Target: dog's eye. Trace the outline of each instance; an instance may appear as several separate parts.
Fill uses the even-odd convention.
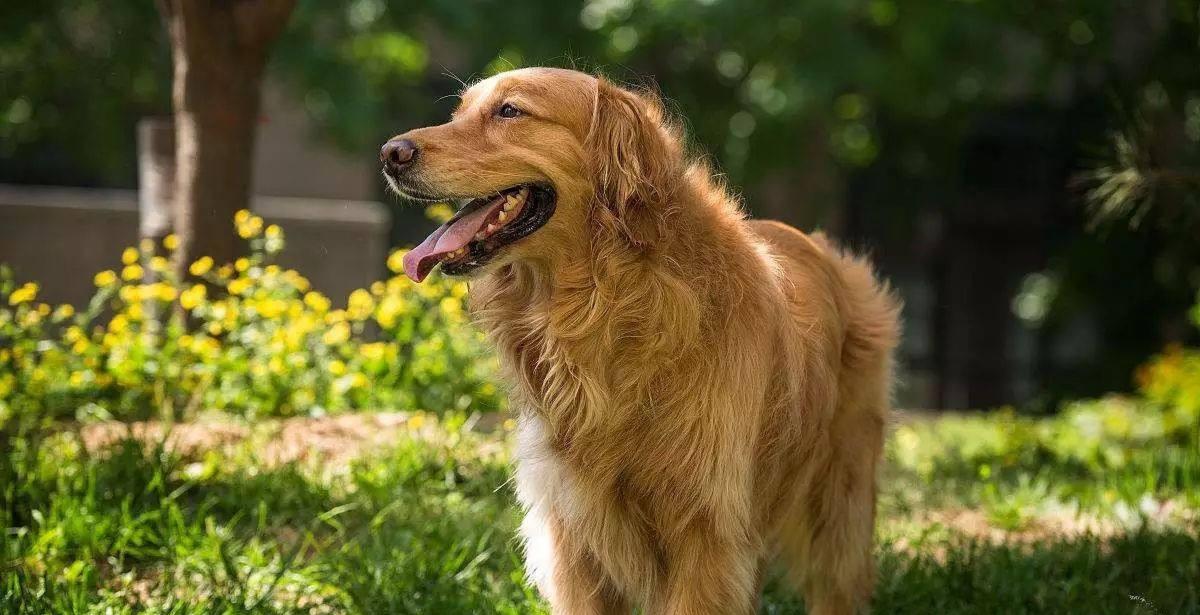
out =
[[[498,117],[511,119],[521,115],[521,111],[516,107],[510,103],[505,103],[497,110],[496,114]]]

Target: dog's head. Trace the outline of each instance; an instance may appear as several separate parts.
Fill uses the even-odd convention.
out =
[[[535,68],[504,72],[473,85],[463,93],[460,105],[446,124],[413,130],[388,140],[381,151],[384,175],[399,194],[415,200],[459,202],[458,213],[405,256],[405,274],[420,282],[439,263],[446,274],[459,275],[521,259],[554,259],[572,251],[586,250],[597,241],[611,241],[635,250],[647,249],[664,230],[664,207],[681,178],[683,163],[677,133],[666,121],[659,99],[621,88],[601,78],[570,70]]]

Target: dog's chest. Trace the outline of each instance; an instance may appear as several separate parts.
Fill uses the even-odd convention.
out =
[[[660,534],[685,513],[681,508],[697,501],[699,488],[694,474],[675,462],[662,458],[644,438],[634,434],[618,435],[564,445],[551,439],[541,418],[527,417],[522,419],[517,455],[518,477],[517,485],[522,501],[528,504],[537,501],[567,524],[593,535],[599,531],[618,534],[604,537],[605,541],[644,542],[648,536]]]

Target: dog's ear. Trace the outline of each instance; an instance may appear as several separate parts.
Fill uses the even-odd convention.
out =
[[[655,99],[631,92],[600,78],[597,82],[596,100],[592,125],[587,138],[587,146],[596,201],[591,212],[598,223],[614,232],[636,249],[645,249],[661,235],[673,187],[678,182],[679,154],[664,123],[664,113],[660,103]]]

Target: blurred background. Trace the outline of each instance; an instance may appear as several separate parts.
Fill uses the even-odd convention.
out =
[[[498,71],[530,65],[572,66],[659,91],[752,214],[827,232],[873,260],[906,301],[899,398],[878,476],[875,613],[1200,613],[1200,141],[1200,0],[431,0],[400,2],[377,0],[2,0],[0,15],[0,611],[25,615],[80,612],[202,614],[548,613],[547,605],[525,581],[511,466],[517,424],[492,349],[465,312],[466,282],[436,275],[417,285],[402,274],[403,251],[453,212],[447,204],[417,206],[385,193],[377,158],[382,142],[411,127],[444,122],[464,85]],[[762,614],[803,614],[795,594],[768,581]]]
[[[264,70],[251,184],[255,211],[287,224],[292,245],[284,259],[336,299],[383,276],[389,248],[410,245],[429,229],[422,211],[385,194],[376,169],[378,145],[408,127],[444,122],[463,83],[504,69],[534,65],[575,67],[658,88],[689,127],[696,149],[711,156],[754,216],[781,219],[805,229],[822,228],[871,257],[906,299],[901,405],[920,408],[980,408],[1012,404],[1035,412],[1054,409],[1062,399],[1131,389],[1133,368],[1167,344],[1197,341],[1187,315],[1200,287],[1200,167],[1200,77],[1196,2],[1189,0],[826,0],[807,2],[760,0],[423,1],[354,0],[347,2],[300,1],[271,50]],[[114,265],[121,248],[144,234],[160,192],[153,166],[172,156],[148,120],[172,115],[172,54],[164,17],[152,2],[6,0],[0,12],[0,251],[19,279],[38,279],[46,301],[87,302],[95,271]]]

